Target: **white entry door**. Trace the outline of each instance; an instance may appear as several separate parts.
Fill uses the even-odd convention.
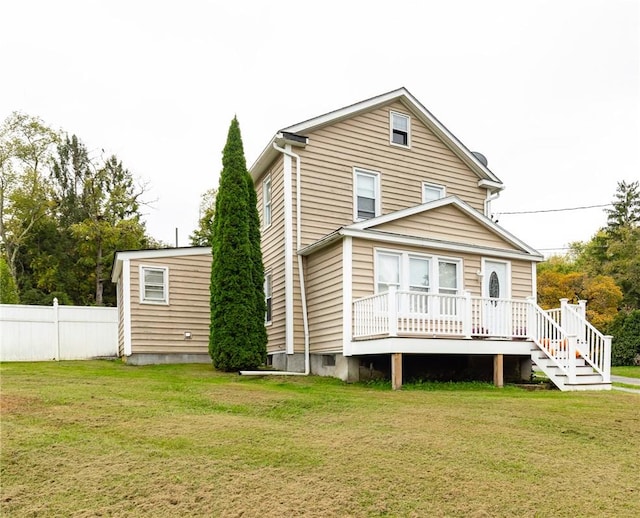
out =
[[[484,299],[501,299],[493,301],[485,301],[484,305],[483,322],[486,332],[491,335],[498,336],[510,336],[512,324],[511,311],[511,304],[504,299],[511,299],[510,263],[506,262],[489,260],[483,260],[483,281],[482,294]]]

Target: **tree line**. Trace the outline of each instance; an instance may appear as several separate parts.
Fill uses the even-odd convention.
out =
[[[619,181],[610,208],[606,209],[607,215],[607,225],[596,232],[588,242],[573,242],[567,255],[552,257],[538,266],[537,287],[538,303],[545,309],[558,306],[558,298],[567,298],[574,303],[581,299],[587,301],[587,318],[599,330],[614,336],[612,358],[613,365],[630,365],[640,357],[640,182]]]
[[[0,129],[0,302],[19,302],[25,304],[50,304],[55,296],[63,304],[116,306],[115,287],[109,281],[115,250],[152,248],[158,245],[147,233],[139,210],[147,186],[136,181],[133,175],[115,155],[93,154],[77,136],[54,130],[37,117],[15,112],[5,119]]]

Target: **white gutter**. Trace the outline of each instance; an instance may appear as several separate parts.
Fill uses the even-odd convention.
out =
[[[240,375],[292,375],[305,376],[310,374],[310,353],[309,332],[306,297],[303,268],[303,257],[298,253],[298,267],[303,319],[304,339],[305,368],[304,372],[279,371],[240,371]],[[291,151],[291,145],[287,144],[286,149],[279,147],[274,141],[273,148],[284,155],[296,159],[296,243],[297,247],[296,252],[300,250],[301,246],[301,191],[300,187],[301,181],[301,177],[300,156]],[[290,313],[291,321],[293,318],[293,312]],[[287,263],[291,259],[286,256]],[[285,208],[288,204],[285,199]]]

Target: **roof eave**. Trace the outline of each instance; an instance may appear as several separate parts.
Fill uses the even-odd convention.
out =
[[[254,182],[263,174],[266,169],[270,166],[280,153],[275,149],[274,144],[279,147],[282,147],[289,144],[295,147],[304,147],[308,142],[308,137],[290,131],[282,130],[273,136],[268,145],[263,150],[257,159],[249,169],[249,172]]]

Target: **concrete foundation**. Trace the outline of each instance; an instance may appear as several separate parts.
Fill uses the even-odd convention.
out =
[[[129,356],[124,356],[123,361],[128,364],[133,365],[173,364],[186,363],[211,363],[211,357],[207,354],[143,354],[137,353]]]
[[[310,368],[311,374],[323,376],[328,376],[335,377],[348,382],[354,382],[359,380],[359,372],[360,362],[358,357],[347,357],[340,354],[310,354]],[[305,358],[303,353],[298,353],[290,355],[283,353],[277,353],[270,355],[270,364],[275,370],[297,372],[304,372],[305,366]]]

